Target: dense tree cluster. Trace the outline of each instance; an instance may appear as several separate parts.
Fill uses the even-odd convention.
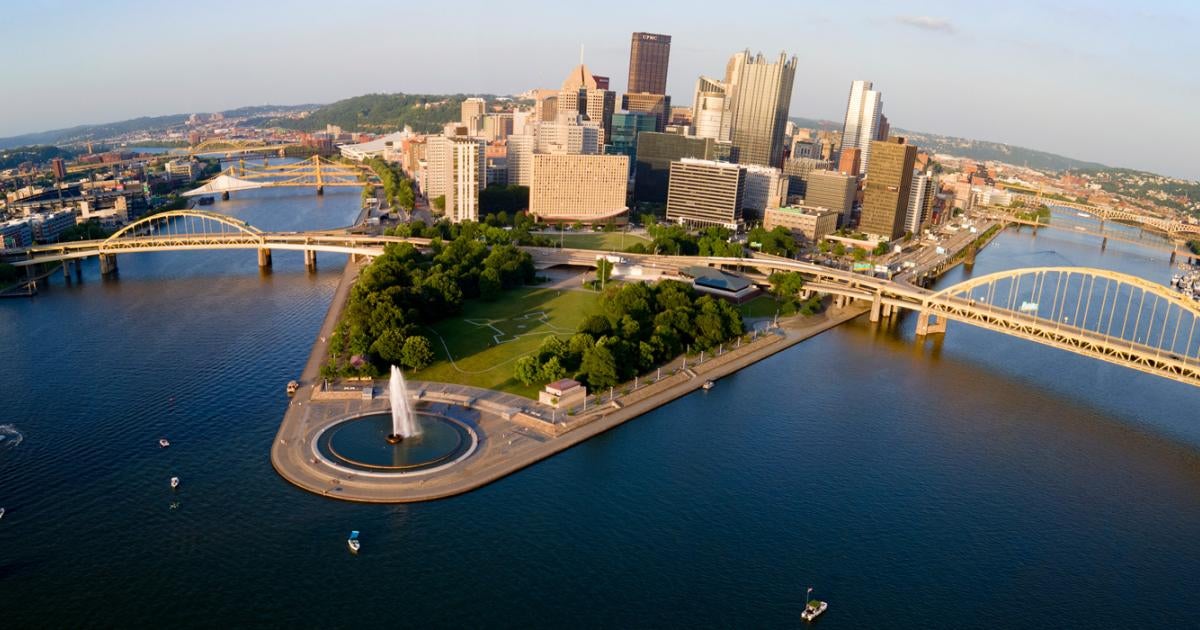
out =
[[[799,248],[795,239],[791,232],[782,226],[778,226],[769,231],[760,226],[750,229],[746,239],[751,243],[758,243],[759,250],[767,254],[786,257],[792,257],[798,252]]]
[[[740,243],[732,242],[733,233],[729,229],[718,227],[707,227],[697,232],[691,232],[684,226],[676,224],[659,224],[650,220],[647,225],[647,232],[652,241],[650,245],[638,243],[625,250],[630,253],[654,253],[672,255],[705,256],[740,257],[744,255],[744,249]]]
[[[821,306],[821,297],[815,293],[806,300],[801,300],[800,295],[805,283],[804,276],[798,272],[774,272],[768,278],[772,288],[771,292],[780,305],[779,314],[786,316],[798,313],[805,316],[811,315],[819,311]]]
[[[346,131],[393,131],[410,125],[417,133],[439,133],[444,124],[459,120],[464,95],[424,95],[399,93],[395,94],[370,94],[353,97],[322,106],[303,118],[282,118],[271,121],[269,125],[304,131],[322,131],[330,124],[339,126]]]
[[[656,284],[630,283],[611,287],[604,292],[599,303],[599,312],[586,318],[571,338],[548,337],[537,352],[519,359],[514,365],[515,377],[529,385],[570,375],[594,389],[608,388],[671,360],[689,348],[693,351],[709,350],[743,333],[742,320],[736,308],[727,302],[707,295],[699,295],[688,284],[667,280]]]
[[[58,239],[60,242],[104,239],[111,235],[114,231],[104,227],[95,219],[90,219],[82,223],[78,223],[63,230],[59,235]]]
[[[503,290],[531,282],[535,275],[532,257],[508,243],[492,245],[476,238],[475,223],[458,226],[456,238],[446,241],[439,236],[430,244],[430,254],[423,253],[408,243],[389,245],[383,254],[363,270],[351,292],[344,314],[331,342],[331,357],[324,369],[325,376],[355,373],[374,375],[391,363],[419,370],[433,361],[431,341],[417,332],[419,328],[460,312],[464,300],[479,297],[486,299],[494,298]],[[353,360],[360,356],[362,364]]]
[[[378,157],[367,158],[364,163],[369,166],[380,180],[388,204],[409,211],[413,209],[415,199],[411,181],[402,175],[397,168]]]
[[[494,214],[488,214],[482,223],[468,222],[454,223],[445,219],[428,226],[420,222],[413,222],[400,225],[388,230],[387,234],[395,236],[421,238],[439,238],[445,241],[451,241],[464,236],[471,239],[482,240],[490,245],[503,244],[532,245],[549,247],[557,245],[557,241],[540,235],[532,234],[531,230],[535,225],[534,221],[523,212],[518,212],[511,216],[504,211]]]

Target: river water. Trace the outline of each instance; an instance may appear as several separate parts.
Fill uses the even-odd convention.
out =
[[[861,318],[483,489],[449,500],[406,506],[357,505],[324,499],[296,489],[274,474],[267,453],[287,402],[283,385],[300,371],[339,277],[340,257],[320,255],[318,274],[307,274],[300,253],[274,252],[274,270],[260,274],[253,251],[121,255],[119,280],[100,280],[95,260],[85,265],[82,283],[57,279],[36,299],[0,301],[0,507],[0,624],[6,627],[49,626],[579,626],[796,627],[806,586],[831,603],[823,627],[1159,627],[1192,624],[1200,607],[1200,392],[1190,387],[952,322],[944,338],[915,342],[910,316],[875,326]],[[1172,273],[1163,256],[1062,231],[1005,232],[980,254],[973,269],[956,268],[943,282],[1006,268],[1040,265],[1106,266],[1161,282]],[[267,190],[243,193],[213,206],[267,230],[295,230],[346,225],[357,215],[358,193]],[[351,529],[362,530],[363,553],[352,558],[343,542]]]

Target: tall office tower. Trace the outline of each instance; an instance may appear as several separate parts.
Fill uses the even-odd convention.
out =
[[[889,241],[894,240],[904,233],[904,223],[911,190],[917,146],[906,143],[904,137],[892,137],[885,141],[872,141],[870,149],[872,158],[866,173],[866,182],[859,230]]]
[[[747,55],[744,63],[740,63],[740,71],[732,98],[730,110],[730,139],[739,163],[778,166],[782,163],[784,148],[784,131],[786,126],[797,62],[794,56],[789,60],[783,52],[775,63],[770,63],[760,54],[752,58]]]
[[[865,172],[869,166],[870,143],[878,139],[880,117],[882,113],[882,97],[880,92],[873,90],[873,84],[868,81],[857,80],[852,82],[841,141],[841,150],[844,151],[849,148],[859,149],[861,153],[859,163],[860,172]]]
[[[805,183],[804,206],[823,207],[835,211],[839,214],[839,224],[844,227],[850,224],[853,207],[857,192],[857,178],[853,176],[826,170],[816,170],[808,174]]]
[[[838,167],[838,171],[849,175],[856,176],[860,173],[862,151],[857,148],[843,148],[840,153]]]
[[[721,137],[721,126],[726,107],[726,89],[724,83],[708,77],[702,76],[697,80],[693,104],[692,123],[694,130],[693,134],[697,137],[717,139]]]
[[[749,51],[745,50],[734,54],[727,63],[724,78],[725,99],[720,132],[718,139],[727,142],[731,140],[732,104],[736,94],[738,81],[740,80],[742,68],[749,57]]]
[[[598,222],[620,215],[627,211],[626,196],[629,168],[627,155],[555,155],[539,154],[533,156],[533,175],[530,190],[530,213],[540,220]]]
[[[530,186],[532,179],[532,162],[537,141],[535,135],[510,135],[507,140],[507,183],[511,185]]]
[[[763,220],[766,210],[780,207],[784,196],[787,191],[787,179],[778,168],[756,165],[741,165],[745,173],[745,180],[742,206],[745,218],[751,220]]]
[[[513,115],[510,111],[501,113],[492,113],[486,114],[482,117],[483,123],[482,127],[476,135],[481,135],[491,142],[506,139],[513,131]]]
[[[624,155],[629,157],[630,174],[637,154],[637,138],[643,132],[655,132],[657,119],[654,115],[642,112],[619,111],[613,114],[612,133],[609,144],[605,148],[605,153],[612,155]]]
[[[642,93],[627,93],[622,96],[622,109],[631,112],[638,112],[653,115],[655,119],[655,131],[663,132],[671,114],[670,96],[660,94]]]
[[[514,110],[512,113],[512,126],[511,135],[523,135],[529,132],[528,126],[535,120],[534,112],[527,110]]]
[[[486,102],[483,98],[472,97],[464,100],[461,105],[461,124],[467,126],[471,135],[477,135],[483,128],[483,118],[485,114]]]
[[[580,154],[601,154],[601,129],[597,123],[581,121],[579,114],[569,114],[563,113],[555,122],[543,122],[538,125],[536,136],[536,152],[541,153]]]
[[[671,163],[683,158],[696,158],[710,160],[718,158],[717,142],[711,138],[696,138],[675,134],[651,132],[639,133],[636,151],[635,182],[634,197],[639,202],[649,202],[662,203],[667,200],[669,175]]]
[[[735,230],[743,224],[742,212],[746,170],[738,164],[686,158],[671,163],[666,215],[668,221],[695,226],[720,226]]]
[[[916,235],[920,230],[922,225],[929,221],[933,205],[937,192],[937,185],[932,172],[922,172],[914,169],[904,224],[905,231]]]
[[[557,108],[559,114],[568,113],[578,113],[586,117],[588,121],[599,124],[602,131],[601,144],[605,143],[611,129],[611,120],[615,107],[615,93],[600,87],[596,79],[584,64],[580,64],[571,72],[563,83],[558,95]]]
[[[806,183],[811,172],[819,170],[827,170],[831,167],[828,161],[811,158],[801,158],[793,157],[785,160],[782,169],[783,175],[788,178],[785,194],[790,204],[792,197],[804,198],[806,194]]]
[[[427,166],[429,177],[426,193],[429,198],[445,195],[445,216],[455,222],[466,220],[478,221],[479,205],[479,191],[484,188],[486,181],[486,146],[482,139],[465,136],[436,136],[427,141]]]
[[[627,91],[631,93],[644,93],[665,95],[671,42],[671,35],[636,32],[632,34],[630,53],[629,72]]]
[[[881,113],[879,117],[879,125],[875,140],[884,141],[890,136],[890,124],[887,117]]]
[[[537,89],[535,92],[535,99],[534,120],[539,122],[542,121],[552,121],[556,119],[558,111],[558,91],[546,89]]]

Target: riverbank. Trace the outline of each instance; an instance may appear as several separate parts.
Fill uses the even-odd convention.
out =
[[[720,379],[869,311],[865,306],[832,307],[817,315],[788,320],[780,327],[749,336],[749,340],[702,360],[681,358],[664,368],[664,377],[624,385],[609,398],[600,393],[601,402],[585,413],[570,417],[522,396],[462,385],[416,381],[409,383],[409,393],[418,412],[454,414],[468,422],[480,437],[477,451],[459,465],[422,474],[374,475],[343,467],[323,456],[315,446],[320,434],[348,417],[387,411],[391,406],[387,398],[363,394],[366,384],[351,396],[333,396],[319,392],[319,367],[328,350],[328,339],[344,305],[345,296],[358,271],[347,268],[301,379],[301,388],[290,403],[272,448],[272,463],[278,473],[293,484],[314,493],[358,502],[397,503],[428,501],[466,493],[511,474],[702,388],[706,382]]]

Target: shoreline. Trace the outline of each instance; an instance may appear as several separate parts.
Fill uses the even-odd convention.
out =
[[[702,388],[707,381],[723,378],[870,311],[870,306],[851,305],[827,308],[822,313],[804,318],[797,317],[743,345],[663,376],[658,382],[641,385],[611,401],[597,405],[593,411],[560,422],[531,421],[526,410],[540,405],[532,400],[508,393],[446,383],[410,382],[410,393],[418,407],[469,415],[481,442],[478,452],[458,466],[431,474],[371,478],[324,459],[313,445],[322,431],[351,415],[385,411],[391,406],[387,398],[313,396],[320,383],[319,368],[328,351],[329,337],[344,309],[347,295],[362,265],[349,260],[299,381],[302,386],[291,399],[271,449],[271,462],[277,473],[292,484],[312,493],[351,501],[373,503],[406,503],[441,499],[469,492],[512,474]]]

